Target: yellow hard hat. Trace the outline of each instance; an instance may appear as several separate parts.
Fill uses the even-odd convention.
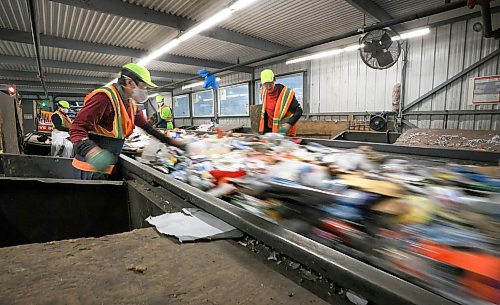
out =
[[[70,107],[70,105],[68,101],[62,100],[58,102],[58,104],[60,107],[69,109]]]
[[[160,95],[157,95],[156,98],[156,102],[159,103],[163,103],[164,101],[164,96]]]
[[[157,86],[151,81],[151,77],[150,73],[146,67],[133,63],[128,63],[121,68],[123,69],[121,73],[121,74],[127,76],[132,76],[132,80],[134,77],[139,80],[143,82],[150,88],[156,88]],[[132,75],[129,74],[132,73]]]
[[[275,78],[274,72],[270,69],[266,69],[262,71],[260,75],[261,75],[261,82],[262,84],[270,82],[274,82],[274,76]]]

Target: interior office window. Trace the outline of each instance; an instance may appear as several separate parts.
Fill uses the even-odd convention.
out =
[[[173,99],[173,107],[174,117],[177,118],[190,117],[190,112],[189,97],[186,93],[185,95],[174,96]]]
[[[242,85],[237,85],[225,87],[219,89],[219,112],[220,116],[249,116],[249,88],[248,84],[240,84]]]
[[[291,88],[294,90],[296,98],[302,107],[303,105],[303,73],[293,74],[289,75],[276,77],[276,83],[278,83]],[[260,91],[261,85],[260,81],[256,81],[256,90],[257,104],[262,104],[262,101],[260,97]]]
[[[214,116],[214,97],[213,90],[208,90],[192,93],[193,111],[193,117],[208,116]]]

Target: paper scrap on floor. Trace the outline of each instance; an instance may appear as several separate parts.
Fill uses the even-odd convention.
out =
[[[168,213],[154,217],[149,217],[145,220],[150,224],[155,226],[160,233],[177,237],[180,242],[191,241],[202,239],[208,239],[212,240],[216,239],[233,238],[239,238],[243,236],[242,232],[230,225],[212,215],[205,212],[199,209],[193,208],[183,208],[182,212],[172,213]]]

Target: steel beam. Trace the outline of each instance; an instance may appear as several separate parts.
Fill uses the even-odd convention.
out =
[[[83,63],[71,62],[60,61],[54,60],[49,60],[45,59],[43,62],[45,67],[50,68],[54,68],[69,69],[87,71],[114,73],[118,74],[122,67],[116,66],[107,66]],[[25,57],[4,55],[0,55],[0,64],[5,63],[3,64],[21,65],[36,66],[35,58]],[[182,79],[195,76],[195,74],[172,72],[150,70],[152,78],[155,79],[165,78],[168,79]],[[110,80],[108,79],[106,82]]]
[[[438,111],[440,110],[434,111],[417,111],[405,113],[405,116],[416,115],[474,115],[489,114],[493,115],[496,114],[500,114],[500,109],[492,109],[490,110],[444,110]]]
[[[50,0],[52,1],[67,5],[79,7],[85,9],[132,19],[169,27],[180,31],[184,31],[197,23],[187,18],[182,17],[171,14],[165,13],[119,0]],[[229,30],[223,28],[217,27],[213,30],[203,32],[198,35],[200,35],[253,48],[270,52],[280,52],[285,50],[289,47],[274,42]]]
[[[362,13],[366,15],[379,22],[383,21],[387,21],[393,19],[393,17],[377,4],[371,0],[344,0],[348,3]],[[405,28],[401,25],[395,25],[390,27],[397,31],[401,31]]]
[[[88,84],[65,83],[50,82],[47,82],[47,87],[54,87],[74,89],[93,89],[97,87],[99,86],[97,84],[93,86]],[[13,83],[19,86],[33,87],[37,87],[40,86],[40,82],[36,81],[24,81],[26,80],[13,81],[9,79],[0,78],[0,82]]]
[[[411,128],[418,128],[418,126],[410,122],[409,120],[403,119],[401,122],[405,125],[406,125]]]
[[[453,82],[459,79],[468,73],[477,68],[488,61],[496,57],[500,54],[500,49],[497,49],[477,62],[471,65],[444,82],[439,85],[426,93],[420,97],[403,108],[403,113],[407,112],[407,111],[438,92]]]
[[[113,46],[103,44],[70,39],[47,35],[41,34],[40,37],[40,44],[44,46],[67,49],[97,53],[137,58],[144,57],[147,53],[146,51],[129,48]],[[231,63],[194,58],[168,54],[157,60],[160,61],[199,67],[204,67],[218,69],[230,67]],[[19,43],[32,44],[29,32],[1,28],[0,31],[0,40],[10,41]],[[254,70],[249,67],[239,67],[233,70],[235,71],[249,73]]]
[[[69,80],[76,82],[83,82],[90,85],[91,84],[102,85],[110,81],[109,77],[80,76],[65,74],[49,73],[45,73],[45,77],[47,81],[55,83],[63,81],[64,85]],[[37,81],[37,74],[34,72],[24,71],[0,70],[0,78],[29,78]],[[155,81],[156,84],[160,86],[168,86],[168,82]],[[14,79],[10,81],[15,83],[18,82]]]
[[[367,15],[373,19],[379,21],[385,21],[393,19],[394,18],[378,5],[374,2],[370,0],[343,0],[348,3],[362,13]]]
[[[85,96],[89,93],[90,93],[92,89],[70,89],[58,88],[54,89],[48,88],[49,94],[51,96],[57,96],[55,95],[64,96],[68,96],[69,93],[70,95],[71,96]],[[17,88],[22,97],[26,94],[43,93],[43,89],[41,87],[19,86]]]
[[[376,151],[389,153],[428,157],[434,157],[449,160],[453,159],[458,160],[462,160],[470,162],[484,162],[489,164],[496,165],[500,159],[500,152],[480,151],[475,151],[458,149],[444,148],[424,147],[408,146],[391,144],[375,143],[369,143],[368,145],[372,147]],[[356,148],[368,144],[365,142],[343,141],[338,140],[312,139],[303,139],[302,144],[305,144],[313,142],[321,144],[329,147],[342,148]]]

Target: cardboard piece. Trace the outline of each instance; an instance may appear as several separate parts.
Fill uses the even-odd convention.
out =
[[[342,182],[349,186],[361,189],[365,191],[382,195],[390,197],[400,198],[405,195],[405,191],[403,187],[398,184],[387,181],[376,180],[364,178],[356,174],[344,174],[339,176],[340,179],[345,180]]]

